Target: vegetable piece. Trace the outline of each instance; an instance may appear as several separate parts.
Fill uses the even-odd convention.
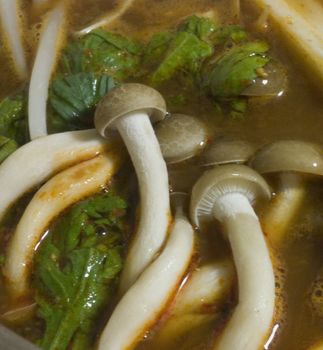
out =
[[[209,41],[211,36],[216,32],[217,26],[211,19],[204,17],[199,17],[194,15],[190,17],[189,17],[183,24],[180,29],[187,32],[194,34],[200,39],[207,42]]]
[[[20,94],[16,96],[11,98],[6,98],[0,102],[0,134],[8,138],[14,139],[17,143],[22,144],[26,142],[28,138],[27,135],[25,101],[23,94]]]
[[[79,73],[75,74],[59,76],[52,82],[49,95],[49,102],[55,114],[51,117],[60,119],[52,122],[61,124],[63,129],[68,130],[79,129],[93,127],[93,114],[94,108],[101,98],[110,90],[115,86],[114,80],[106,75],[95,75],[92,73]]]
[[[42,32],[32,72],[29,89],[28,106],[28,122],[30,137],[32,140],[39,137],[47,135],[48,131],[47,124],[47,116],[46,109],[49,85],[52,73],[54,69],[63,39],[64,29],[66,22],[66,5],[64,1],[60,1],[54,9],[47,14],[43,32]]]
[[[160,93],[152,88],[141,84],[129,83],[112,90],[100,101],[95,114],[95,124],[98,131],[102,136],[109,137],[112,128],[118,131],[126,145],[137,174],[140,192],[140,216],[138,220],[138,228],[128,252],[124,270],[121,278],[120,289],[121,293],[125,293],[153,260],[160,251],[167,237],[167,230],[171,219],[169,203],[168,175],[166,165],[161,152],[160,147],[152,126],[152,122],[162,120],[166,114],[166,104]]]
[[[213,96],[219,98],[228,98],[238,96],[242,93],[245,88],[252,84],[253,80],[257,78],[257,70],[265,66],[271,59],[266,54],[269,48],[265,42],[250,42],[235,46],[231,49],[220,56],[215,63],[211,70],[210,76],[207,79],[209,88]]]
[[[165,247],[162,252],[150,266],[143,272],[126,293],[117,305],[102,334],[99,341],[98,350],[105,350],[107,349],[120,350],[132,349],[149,328],[157,321],[159,316],[176,291],[188,267],[194,252],[194,231],[188,220],[183,213],[182,207],[177,206],[174,223]]]
[[[116,288],[117,278],[122,267],[122,254],[124,242],[125,216],[127,206],[125,201],[111,192],[107,192],[96,196],[72,207],[66,215],[56,223],[41,245],[35,259],[35,276],[36,300],[39,306],[39,314],[46,322],[46,331],[41,343],[42,349],[88,349],[93,345],[97,331],[97,323],[102,317],[102,308],[107,306],[111,299]]]
[[[213,49],[211,45],[201,40],[193,33],[183,31],[180,32],[170,41],[168,49],[165,56],[151,76],[151,81],[153,84],[158,85],[172,78],[176,73],[181,72],[195,74],[199,71],[202,61],[213,54]]]
[[[29,294],[29,286],[28,281],[30,273],[30,265],[33,257],[33,253],[40,241],[50,222],[69,206],[78,201],[96,192],[101,188],[105,186],[118,169],[120,161],[115,155],[103,154],[92,159],[76,165],[58,174],[52,178],[37,191],[25,210],[21,218],[11,239],[7,253],[6,259],[6,263],[3,270],[8,282],[8,287],[13,298],[22,297]]]
[[[15,151],[18,147],[17,143],[13,140],[12,140],[0,135],[0,163],[2,163],[9,155]]]
[[[0,184],[6,184],[6,186],[2,186],[0,200],[0,221],[8,209],[15,201],[36,186],[40,184],[53,174],[63,169],[85,160],[90,159],[101,153],[106,149],[113,149],[113,139],[108,142],[99,136],[95,130],[85,130],[55,134],[32,141],[21,147],[3,162],[0,167]]]
[[[131,75],[133,76],[139,69],[141,53],[141,46],[134,41],[117,34],[111,33],[101,29],[98,29],[75,41],[68,45],[64,52],[60,62],[60,72],[64,74],[68,74],[84,72],[88,72],[98,74],[107,74],[112,77],[117,79],[124,79]]]
[[[3,40],[8,46],[12,55],[15,66],[15,69],[20,79],[24,79],[27,77],[28,71],[26,59],[23,45],[22,34],[24,31],[22,28],[22,21],[23,15],[20,8],[20,2],[17,0],[8,1],[6,0],[0,0],[0,17],[2,28],[3,33],[4,31],[4,36]]]
[[[107,26],[123,15],[131,6],[134,1],[135,0],[123,0],[119,6],[113,11],[106,14],[103,18],[92,24],[76,32],[75,34],[81,36],[87,34],[95,29],[96,29],[100,27],[105,27]]]

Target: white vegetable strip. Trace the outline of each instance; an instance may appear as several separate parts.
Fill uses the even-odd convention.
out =
[[[127,256],[123,272],[121,277],[120,288],[121,293],[124,293],[136,280],[141,273],[152,261],[159,252],[166,239],[168,226],[170,221],[170,211],[167,169],[161,151],[148,115],[144,113],[136,112],[130,115],[122,117],[114,122],[125,144],[130,155],[136,171],[140,190],[140,218],[137,231]]]
[[[63,40],[63,35],[66,35],[66,31],[64,30],[66,18],[66,5],[64,5],[64,1],[61,1],[58,6],[48,13],[40,40],[33,68],[32,73],[29,90],[28,113],[28,120],[30,137],[32,140],[38,137],[47,135],[47,119],[46,115],[48,91],[51,75],[55,67],[59,52],[62,46]]]
[[[255,213],[246,196],[238,193],[226,194],[219,198],[214,207],[214,214],[221,221],[230,242],[238,277],[239,295],[238,305],[220,337],[219,341],[214,348],[217,350],[258,350],[265,342],[265,337],[269,334],[274,314],[275,298],[275,282],[273,269],[269,254],[259,221]]]
[[[170,347],[179,339],[187,338],[191,331],[208,322],[212,322],[220,316],[221,306],[228,294],[233,284],[235,274],[233,264],[231,260],[224,260],[224,261],[208,263],[208,264],[200,267],[191,274],[188,280],[178,294],[171,308],[169,318],[163,327],[154,337],[154,344],[162,345],[165,349]],[[214,307],[218,307],[219,312],[211,313],[207,310],[210,306]]]
[[[27,77],[28,72],[26,60],[22,40],[22,33],[23,33],[21,20],[19,10],[19,0],[0,0],[0,19],[2,24],[2,28],[5,42],[7,43],[12,54],[15,65],[16,70],[21,79],[23,79]]]
[[[119,17],[121,17],[132,4],[135,0],[123,0],[122,4],[114,11],[107,14],[100,20],[80,30],[75,33],[76,35],[81,36],[85,35],[91,31],[100,27],[108,26],[110,24]]]
[[[132,349],[144,334],[153,324],[157,319],[178,286],[190,262],[194,249],[194,236],[192,227],[185,217],[180,215],[176,215],[173,228],[164,250],[160,255],[142,274],[127,292],[116,307],[101,336],[99,343],[98,350],[121,350]]]
[[[262,10],[268,8],[269,17],[275,21],[291,44],[298,52],[298,56],[302,58],[310,70],[315,73],[315,77],[323,81],[323,33],[322,18],[321,14],[323,10],[322,4],[317,1],[313,0],[300,1],[296,0],[291,1],[283,0],[251,0],[250,3],[257,6]]]
[[[0,166],[0,182],[1,186],[0,205],[0,221],[6,211],[17,199],[37,185],[42,183],[51,175],[78,162],[92,158],[108,147],[109,142],[97,134],[96,130],[86,130],[61,133],[43,137],[28,143],[21,147],[6,159]]]
[[[41,238],[51,221],[61,212],[69,206],[87,196],[98,191],[100,187],[104,186],[116,171],[118,166],[118,160],[114,157],[103,154],[74,166],[56,175],[38,190],[27,207],[17,226],[9,246],[6,258],[6,263],[3,271],[8,283],[12,296],[18,298],[28,293],[28,279],[34,251]]]

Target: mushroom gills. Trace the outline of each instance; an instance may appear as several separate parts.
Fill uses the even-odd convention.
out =
[[[69,206],[87,196],[100,190],[115,173],[119,165],[119,160],[117,156],[104,154],[74,166],[56,175],[38,190],[25,210],[11,239],[6,257],[6,261],[3,272],[7,280],[10,294],[14,300],[29,294],[29,283],[30,267],[33,257],[35,251],[50,222],[60,213]]]
[[[270,190],[266,182],[258,173],[243,165],[224,165],[205,172],[193,187],[190,210],[192,220],[198,227],[206,216],[215,218],[222,224],[224,232],[230,243],[237,272],[239,289],[239,302],[231,318],[216,343],[214,348],[218,350],[246,349],[251,350],[257,350],[262,344],[271,326],[274,314],[275,298],[275,282],[273,269],[268,249],[258,218],[252,207],[256,200],[270,200]]]

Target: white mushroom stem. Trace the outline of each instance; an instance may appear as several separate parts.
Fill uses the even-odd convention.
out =
[[[16,200],[55,173],[81,161],[93,158],[111,145],[108,141],[97,134],[96,130],[86,130],[84,131],[75,131],[56,134],[41,138],[28,143],[21,147],[6,159],[0,166],[0,182],[1,186],[0,207],[0,221],[7,210]]]
[[[304,185],[300,175],[289,172],[280,174],[280,184],[276,195],[268,207],[262,218],[262,226],[270,240],[275,246],[280,245],[283,241],[290,225],[297,215],[301,207],[306,193]]]
[[[164,250],[159,256],[141,275],[126,293],[116,307],[101,336],[99,343],[98,350],[108,350],[106,349],[121,350],[132,349],[145,333],[157,320],[169,301],[173,296],[180,283],[187,269],[194,251],[194,235],[193,228],[185,217],[184,218],[179,212],[176,216],[173,228]]]
[[[217,201],[214,206],[213,212],[215,216],[223,225],[231,246],[238,276],[239,294],[238,304],[231,318],[225,328],[221,336],[219,341],[214,348],[217,350],[257,350],[265,343],[266,337],[269,333],[273,318],[275,301],[275,285],[274,274],[269,254],[259,221],[249,201],[245,195],[237,193],[229,193],[221,196]]]
[[[17,73],[21,79],[25,79],[27,77],[28,71],[23,44],[22,36],[23,32],[22,27],[22,22],[21,18],[22,14],[20,11],[19,0],[0,0],[0,17],[4,39],[5,43],[9,46],[10,51],[12,55],[15,67]]]
[[[120,288],[120,292],[123,293],[132,285],[143,271],[152,261],[160,250],[165,241],[170,220],[170,211],[167,169],[157,140],[148,115],[143,112],[135,112],[118,119],[114,123],[126,145],[136,171],[139,183],[140,195],[140,217],[136,234],[128,252],[121,278]]]
[[[222,304],[224,300],[227,296],[233,284],[235,274],[233,265],[231,260],[226,260],[222,261],[209,263],[198,268],[191,274],[185,284],[177,295],[169,313],[169,318],[161,329],[154,337],[154,343],[161,345],[165,348],[169,347],[178,339],[182,339],[188,337],[193,330],[206,323],[211,322],[219,317]],[[211,305],[213,310],[219,305],[219,312],[217,313],[206,311]]]
[[[62,47],[64,36],[66,33],[65,29],[66,17],[66,5],[62,0],[54,9],[47,14],[43,31],[40,40],[33,68],[29,89],[28,112],[28,122],[30,137],[32,140],[39,137],[47,135],[47,118],[46,114],[48,93],[49,83],[56,64],[59,52]]]
[[[110,12],[103,17],[103,18],[92,24],[76,32],[75,31],[75,35],[80,36],[86,35],[87,34],[93,30],[98,28],[101,27],[105,27],[107,26],[117,19],[123,15],[132,4],[135,0],[123,0],[121,5],[114,11]]]
[[[56,175],[38,190],[27,207],[17,226],[10,243],[3,272],[7,280],[11,294],[14,298],[18,298],[28,294],[29,289],[28,280],[34,252],[51,221],[56,217],[65,209],[77,201],[98,191],[103,187],[116,171],[118,166],[118,162],[117,158],[106,155],[99,155],[93,159],[83,162],[68,169]]]

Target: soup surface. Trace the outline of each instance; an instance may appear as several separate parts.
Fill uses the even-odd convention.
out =
[[[157,87],[167,101],[168,112],[192,115],[206,125],[208,146],[218,139],[242,140],[254,144],[256,148],[280,140],[294,140],[314,142],[322,146],[323,112],[323,101],[321,93],[295,57],[278,29],[270,24],[268,30],[262,30],[257,24],[258,16],[249,3],[242,3],[238,17],[234,0],[229,6],[227,0],[189,0],[185,1],[163,0],[135,0],[126,11],[107,26],[106,30],[137,41],[144,47],[156,33],[175,30],[190,16],[210,17],[222,25],[238,24],[248,32],[248,41],[266,40],[269,44],[271,58],[282,66],[287,78],[287,84],[282,93],[275,96],[248,97],[247,110],[233,117],[228,103],[229,99],[215,100],[201,89],[186,83],[185,79],[171,79]],[[296,215],[289,224],[282,242],[275,244],[271,241],[272,232],[264,232],[270,249],[276,280],[276,304],[274,321],[268,336],[262,345],[262,349],[279,350],[307,350],[314,344],[323,340],[323,304],[322,300],[323,258],[323,187],[319,177],[304,176],[305,195]],[[195,232],[197,243],[194,258],[177,294],[167,305],[161,316],[138,343],[135,348],[139,350],[211,349],[215,338],[220,335],[238,302],[238,285],[235,277],[230,290],[222,301],[204,307],[200,322],[194,314],[189,320],[190,326],[179,326],[177,332],[169,326],[176,316],[172,311],[181,296],[189,277],[204,266],[232,258],[230,246],[221,233],[221,227],[212,221],[207,223]],[[116,217],[122,221],[123,233],[121,258],[125,255],[136,225],[139,198],[135,174],[129,159],[105,189],[109,194],[109,187],[128,202],[127,209],[122,208]],[[6,325],[30,340],[39,344],[44,334],[45,323],[34,304],[34,295],[21,304],[33,305],[30,312],[23,313],[16,319],[5,318],[9,311],[20,307],[11,303],[3,276],[1,276],[0,320]],[[68,20],[64,30],[67,34],[65,41],[65,47],[76,41],[75,32],[93,22],[104,13],[112,13],[122,5],[122,1],[80,0],[71,0],[68,6]],[[30,67],[36,52],[46,10],[57,5],[57,1],[48,1],[44,7],[36,7],[26,0],[21,8],[26,15],[23,19],[26,30],[23,38]],[[200,165],[204,155],[202,149],[195,157],[175,164],[168,164],[171,190],[191,192],[192,185],[206,168]],[[0,95],[2,99],[26,91],[29,82],[16,77],[4,35],[0,47]],[[35,192],[35,188],[14,204],[3,221],[0,230],[2,266],[5,259],[8,243],[28,203]],[[104,312],[97,320],[91,339],[96,339],[87,347],[95,349],[97,340],[118,299],[116,293],[117,279],[108,305],[103,303]],[[89,120],[72,127],[51,118],[52,106],[48,106],[49,122],[52,132],[64,130],[85,129],[92,126],[93,109]],[[119,80],[128,82],[152,83],[148,74],[131,74]],[[279,195],[279,174],[264,175],[275,197]],[[63,219],[59,217],[49,224],[46,238],[57,233],[57,227]],[[273,202],[269,202],[257,208],[261,223]],[[62,213],[62,217],[68,218],[71,212],[70,206]],[[228,47],[220,47],[223,51],[231,49],[231,42]],[[57,65],[55,76],[62,66]],[[209,65],[214,56],[206,60]],[[89,218],[91,224],[97,219]]]

